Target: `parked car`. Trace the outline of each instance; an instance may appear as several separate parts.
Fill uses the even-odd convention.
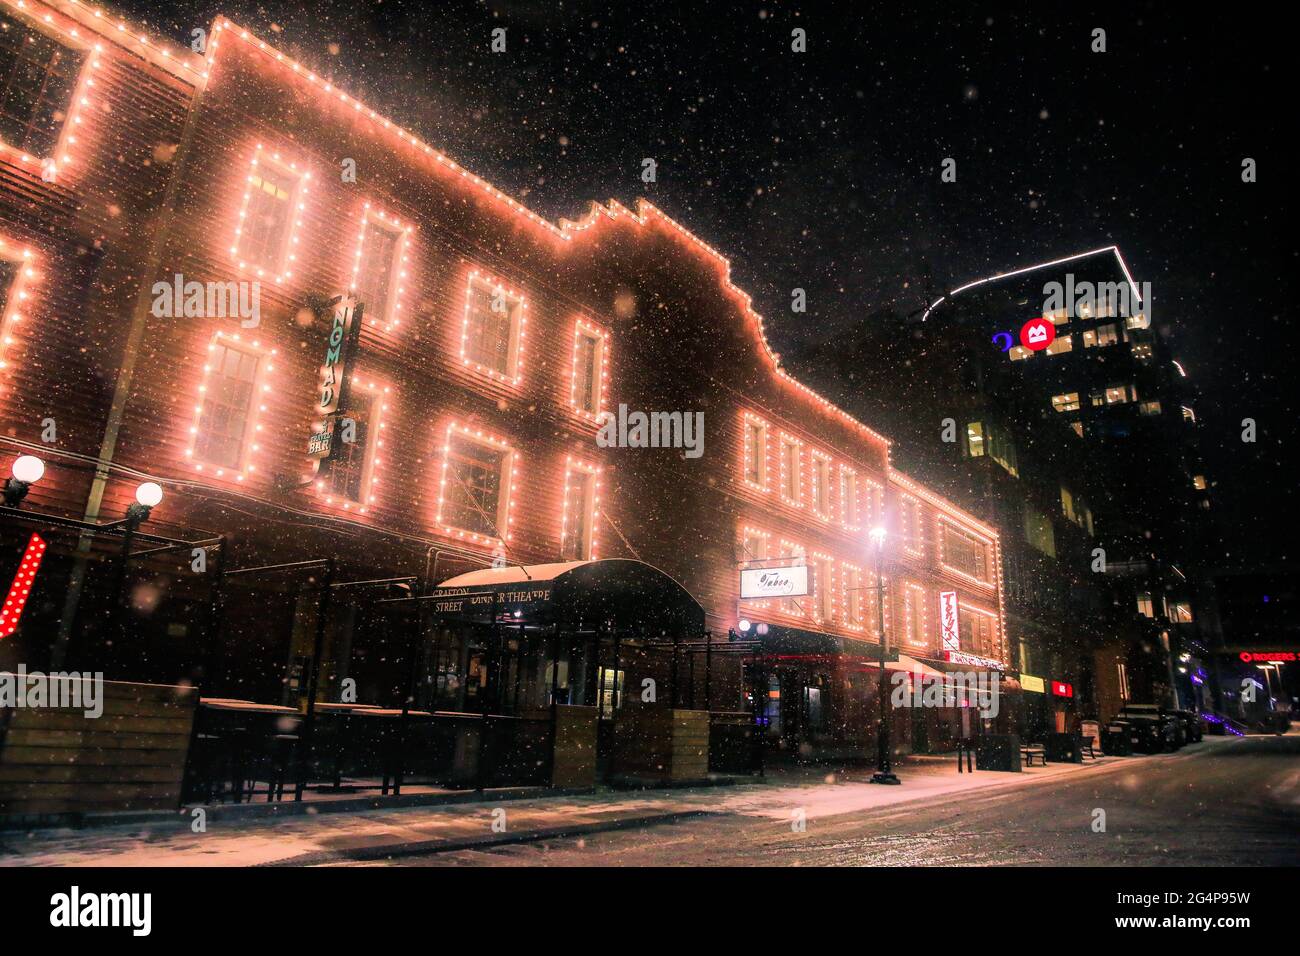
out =
[[[1149,753],[1157,753],[1175,750],[1185,742],[1185,733],[1176,717],[1158,704],[1125,704],[1113,722],[1127,726],[1130,731],[1130,739],[1134,750]]]
[[[1184,726],[1186,734],[1186,742],[1191,743],[1200,742],[1203,737],[1204,729],[1199,713],[1187,710],[1176,710],[1172,712]]]

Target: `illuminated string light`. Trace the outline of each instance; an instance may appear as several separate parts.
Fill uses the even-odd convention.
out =
[[[408,279],[408,250],[412,229],[411,225],[403,225],[398,219],[379,210],[372,209],[371,203],[365,202],[351,273],[351,294],[357,295],[368,229],[372,223],[378,223],[377,229],[386,229],[397,234],[392,260],[385,265],[392,273],[389,298],[385,305],[385,315],[376,315],[373,310],[367,310],[365,317],[370,324],[390,332],[395,330],[402,320],[401,312]]]
[[[261,451],[260,438],[264,427],[262,421],[267,412],[266,397],[271,390],[270,377],[274,370],[273,359],[279,354],[277,349],[264,349],[259,340],[243,341],[240,334],[217,331],[205,349],[210,355],[220,345],[255,356],[258,363],[249,404],[248,429],[243,436],[239,467],[220,466],[197,460],[197,442],[203,422],[203,406],[212,369],[210,358],[204,361],[201,380],[197,389],[198,397],[194,409],[194,422],[190,429],[191,440],[185,454],[197,472],[241,483],[256,471],[255,454]]]
[[[273,282],[279,284],[292,277],[302,220],[311,172],[300,170],[297,163],[282,160],[279,152],[271,151],[268,157],[259,142],[255,147],[246,176],[245,187],[230,252],[240,269],[253,272],[260,280],[270,271]],[[253,181],[259,177],[260,165],[269,164],[279,169],[274,170],[295,180],[286,200],[289,219],[288,226],[271,263],[250,263],[240,257],[240,245],[243,238],[251,199],[257,187]]]
[[[757,491],[771,492],[771,473],[768,448],[769,424],[766,420],[746,410],[743,414],[741,457],[741,473],[746,484]],[[749,478],[749,426],[757,427],[760,438],[759,446],[756,450],[758,457],[756,469],[760,479],[757,483]]]
[[[0,640],[11,636],[16,630],[27,602],[48,543],[37,533],[32,533],[3,604],[0,608]]]
[[[37,274],[34,267],[36,259],[31,248],[19,246],[11,241],[0,238],[0,259],[15,264],[15,275],[8,293],[4,311],[0,315],[0,372],[8,369],[8,351],[15,341],[12,334],[14,328],[25,320],[26,309]],[[0,392],[5,387],[0,383]]]
[[[392,395],[391,388],[375,380],[352,375],[349,388],[363,390],[371,396],[371,407],[369,427],[358,497],[355,501],[344,495],[331,493],[327,482],[323,479],[316,479],[314,487],[325,505],[360,514],[367,514],[376,500],[376,490],[381,484],[380,477],[384,462],[384,433],[387,427],[386,420]],[[340,419],[346,419],[348,413],[344,413]]]
[[[608,331],[579,317],[575,322],[570,384],[570,405],[574,412],[583,418],[593,422],[597,420],[608,392],[609,338]],[[582,407],[582,398],[579,394],[580,366],[583,340],[595,340],[593,351],[593,381],[592,410]]]
[[[767,561],[770,550],[770,543],[772,535],[768,532],[751,526],[744,526],[742,530],[741,548],[744,562],[762,565],[763,562]],[[771,607],[771,602],[765,599],[743,599],[744,606],[749,609],[765,609]],[[762,540],[761,555],[753,555],[747,548],[747,542],[754,539]]]
[[[779,435],[779,491],[782,501],[795,508],[803,508],[803,441],[783,431]],[[787,448],[793,448],[793,466],[788,461]],[[787,493],[787,489],[793,487],[793,498]]]
[[[461,341],[461,358],[464,365],[498,382],[518,386],[523,380],[523,362],[527,317],[527,303],[523,295],[477,269],[472,269],[468,275]],[[469,355],[469,338],[475,304],[476,292],[486,292],[489,299],[499,298],[506,306],[506,315],[518,320],[512,320],[505,373],[480,363]],[[500,313],[492,312],[493,318]],[[491,301],[488,306],[491,311]]]
[[[453,421],[447,426],[443,448],[443,462],[435,518],[436,523],[447,535],[477,544],[500,545],[512,539],[512,490],[517,478],[515,463],[516,454],[507,441],[471,427]],[[497,516],[504,516],[505,534],[496,536],[486,535],[452,526],[443,519],[443,507],[445,502],[451,461],[452,443],[457,435],[479,444],[502,452],[500,471],[501,475]]]
[[[566,456],[561,529],[561,553],[565,552],[569,536],[570,504],[572,490],[571,479],[576,472],[591,476],[591,503],[582,502],[579,506],[587,509],[586,521],[582,524],[587,530],[589,541],[588,560],[598,560],[597,522],[600,512],[600,496],[602,467],[576,459],[571,456]]]

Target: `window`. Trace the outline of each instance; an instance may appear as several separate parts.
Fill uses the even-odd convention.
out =
[[[1188,406],[1181,406],[1184,420],[1192,423],[1196,423],[1196,417],[1193,409]]]
[[[236,470],[242,467],[245,445],[257,378],[259,356],[217,340],[210,349],[193,455],[200,462]]]
[[[379,213],[368,214],[363,224],[353,280],[353,290],[358,301],[364,305],[365,317],[375,324],[396,324],[399,320],[400,267],[402,244],[405,233],[396,223]]]
[[[0,257],[0,321],[8,316],[8,306],[22,267],[21,262]]]
[[[1136,315],[1127,317],[1126,322],[1127,329],[1145,329],[1149,327],[1149,321],[1144,313],[1140,313]]]
[[[988,425],[988,455],[1014,477],[1018,477],[1018,457],[1015,443],[1010,434],[1000,426]]]
[[[499,284],[494,284],[476,272],[470,275],[462,337],[462,360],[494,378],[519,383],[519,374],[524,304],[523,299]]]
[[[1104,347],[1116,344],[1119,340],[1118,327],[1114,324],[1108,324],[1083,332],[1083,343],[1085,348],[1098,347]]]
[[[354,502],[364,502],[369,477],[367,470],[371,440],[371,427],[377,402],[376,394],[355,389],[355,379],[348,400],[348,407],[335,426],[342,431],[340,438],[336,439],[335,456],[330,462],[328,484],[330,492]],[[351,429],[346,428],[348,420],[354,424]],[[352,431],[352,441],[345,440]]]
[[[1080,410],[1079,394],[1075,392],[1054,395],[1051,400],[1054,410],[1060,413]]]
[[[988,582],[987,548],[985,543],[950,525],[946,521],[941,523],[942,563],[950,568],[983,582]]]
[[[79,50],[70,49],[6,10],[0,13],[0,142],[16,151],[42,158],[53,158],[86,54]]]
[[[981,457],[985,454],[983,424],[982,422],[973,422],[967,424],[966,432],[968,453],[969,457]]]
[[[1068,323],[1069,319],[1069,310],[1063,307],[1045,313],[1043,317],[1048,319],[1055,325],[1060,325]]]
[[[1062,512],[1067,519],[1074,523],[1079,523],[1075,513],[1073,496],[1067,488],[1060,486],[1060,495]]]
[[[745,562],[760,562],[768,558],[768,545],[770,536],[766,533],[752,528],[744,528],[742,540],[742,555],[741,560]]]
[[[596,478],[595,469],[570,463],[566,471],[565,481],[563,521],[561,535],[561,561],[588,560],[592,558],[593,546],[593,529],[596,499]]]
[[[1143,416],[1157,416],[1161,414],[1162,408],[1160,400],[1150,400],[1139,403],[1139,413]]]
[[[958,621],[960,649],[978,655],[988,655],[991,650],[992,628],[992,619],[990,615],[959,605]]]
[[[1201,475],[1194,475],[1192,481],[1193,487],[1198,490],[1206,490],[1207,486],[1207,482],[1205,476]]]
[[[1107,387],[1105,390],[1105,402],[1107,405],[1114,404],[1125,403],[1129,402],[1130,387],[1125,385]]]
[[[291,232],[295,222],[296,195],[302,178],[295,170],[272,157],[267,157],[259,151],[248,176],[248,184],[233,251],[241,263],[272,273],[281,273],[289,256]]]
[[[917,648],[926,646],[925,627],[925,608],[924,591],[919,585],[907,584],[904,588],[904,617],[903,642]]]
[[[782,435],[780,452],[781,474],[781,494],[788,502],[798,505],[800,501],[801,489],[801,443],[795,439]]]
[[[1009,350],[1009,361],[1020,361],[1029,359],[1033,357],[1035,353],[1031,350],[1022,346],[1016,345]]]
[[[1169,616],[1170,620],[1176,623],[1192,623],[1194,619],[1191,603],[1187,602],[1174,602],[1169,605]]]
[[[597,669],[597,682],[598,688],[600,717],[607,720],[612,717],[616,707],[621,707],[624,691],[625,673],[623,669],[614,670],[600,665]]]
[[[1056,557],[1054,537],[1054,531],[1050,518],[1031,508],[1026,508],[1024,512],[1024,529],[1026,542],[1041,552],[1051,557]]]
[[[816,555],[812,563],[813,578],[812,582],[814,617],[817,621],[826,623],[832,621],[834,610],[834,579],[833,562],[828,556]]]
[[[1071,351],[1073,347],[1073,337],[1069,335],[1059,336],[1044,350],[1046,354],[1053,355]]]
[[[576,326],[573,362],[573,379],[571,403],[579,412],[593,416],[599,411],[603,400],[604,358],[606,336],[603,331],[580,320]]]
[[[767,424],[756,417],[746,414],[744,424],[744,459],[745,479],[751,485],[765,491],[768,487],[767,474]]]
[[[844,625],[852,630],[862,630],[865,624],[864,607],[871,598],[870,592],[865,590],[865,576],[860,568],[847,564],[841,564],[841,575],[844,591]]]
[[[840,496],[841,518],[842,525],[848,530],[856,530],[861,527],[859,493],[857,474],[853,469],[847,466],[840,465]]]
[[[877,482],[867,479],[867,505],[866,526],[873,528],[878,525],[884,520],[883,507],[883,487]]]
[[[923,537],[922,510],[920,501],[910,496],[905,495],[900,498],[899,508],[900,512],[900,526],[899,531],[903,549],[914,554],[922,553]]]
[[[1126,701],[1130,699],[1130,690],[1126,665],[1121,661],[1116,662],[1119,693],[1120,699]]]
[[[511,452],[501,443],[481,441],[453,428],[448,435],[439,518],[440,523],[450,528],[489,538],[501,539],[505,537],[504,529],[509,479]]]
[[[1085,432],[1083,423],[1079,421],[1071,422],[1071,427],[1079,437],[1084,438]]]
[[[1147,592],[1142,592],[1137,595],[1136,603],[1138,612],[1148,618],[1154,618],[1154,607],[1151,594]]]
[[[828,519],[830,515],[830,460],[814,450],[811,454],[812,470],[811,474],[812,480],[811,490],[812,506],[814,511],[820,517]]]

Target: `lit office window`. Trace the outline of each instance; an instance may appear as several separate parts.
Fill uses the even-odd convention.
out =
[[[1079,394],[1076,392],[1057,394],[1052,397],[1052,404],[1055,411],[1062,412],[1076,411],[1080,409]]]

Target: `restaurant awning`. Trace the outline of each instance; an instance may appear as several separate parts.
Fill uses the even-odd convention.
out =
[[[944,674],[921,661],[900,653],[897,661],[887,661],[885,666],[888,671],[909,671],[916,677],[929,678],[942,678]]]
[[[439,620],[484,623],[556,624],[583,630],[605,626],[650,634],[702,634],[705,614],[700,604],[678,581],[645,562],[623,559],[606,559],[480,569],[448,579],[421,599],[432,602],[432,615]]]

